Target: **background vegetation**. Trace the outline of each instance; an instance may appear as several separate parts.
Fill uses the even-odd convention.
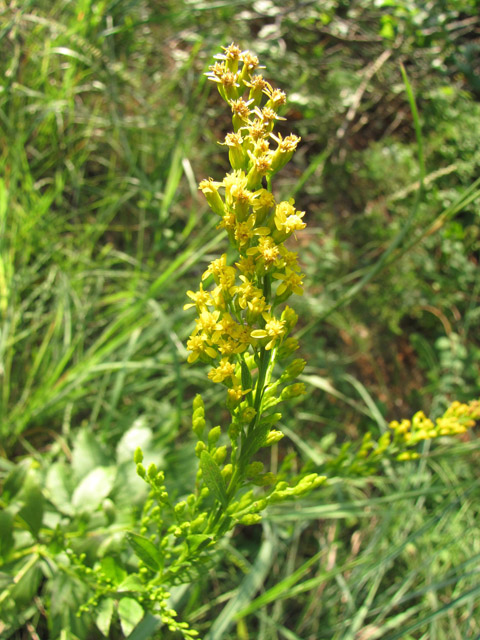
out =
[[[154,637],[155,621],[120,615],[75,615],[89,591],[63,550],[66,539],[90,567],[110,553],[129,555],[123,532],[134,528],[145,489],[135,478],[132,456],[137,444],[164,470],[173,492],[182,495],[192,480],[195,456],[190,432],[191,398],[202,391],[214,423],[223,420],[218,394],[199,367],[185,364],[190,319],[182,309],[186,290],[194,287],[207,262],[226,245],[196,187],[201,178],[225,174],[226,155],[217,142],[229,129],[229,115],[202,74],[221,45],[234,41],[256,53],[268,68],[269,79],[289,93],[286,129],[302,136],[301,147],[277,183],[283,197],[295,197],[298,208],[308,212],[308,228],[297,237],[308,288],[300,305],[302,352],[309,364],[303,377],[309,392],[284,423],[291,441],[272,450],[271,466],[294,450],[317,471],[338,457],[339,448],[371,431],[377,439],[389,420],[409,417],[420,408],[435,417],[454,399],[465,401],[480,396],[480,298],[478,209],[480,154],[480,6],[477,0],[274,1],[128,0],[15,0],[0,8],[0,315],[0,506],[0,637],[74,639]],[[426,447],[422,459],[385,467],[361,479],[348,467],[335,469],[328,486],[306,499],[270,510],[262,525],[235,531],[210,574],[172,594],[172,602],[205,639],[463,639],[480,637],[479,581],[480,559],[478,442],[475,434]],[[403,63],[416,96],[420,120],[414,120],[400,71]],[[421,124],[421,145],[414,133]]]

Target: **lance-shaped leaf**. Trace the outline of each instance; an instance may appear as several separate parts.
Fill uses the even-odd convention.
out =
[[[225,484],[218,465],[211,455],[205,450],[201,453],[200,466],[205,484],[210,491],[224,507],[228,504]]]
[[[137,556],[150,568],[156,571],[160,570],[162,565],[162,560],[160,552],[154,544],[147,538],[133,532],[127,532],[127,540]]]

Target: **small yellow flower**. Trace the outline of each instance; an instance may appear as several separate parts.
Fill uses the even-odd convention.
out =
[[[216,283],[221,285],[227,290],[235,283],[235,268],[227,265],[227,255],[223,253],[220,258],[211,262],[209,266],[202,276],[202,281],[206,279],[209,275],[213,275]]]
[[[270,341],[266,344],[265,349],[268,350],[272,349],[278,341],[282,339],[286,330],[284,321],[276,319],[268,314],[263,314],[266,321],[265,328],[252,331],[251,336],[256,339],[270,338]]]
[[[212,358],[216,358],[218,354],[213,347],[208,344],[207,338],[208,337],[204,334],[197,335],[191,336],[187,343],[187,349],[193,352],[188,356],[187,360],[190,364],[194,362],[202,355],[206,355]]]
[[[259,237],[259,245],[250,248],[246,251],[247,255],[254,255],[258,253],[266,268],[268,268],[273,265],[280,255],[280,249],[271,236]]]
[[[235,371],[235,364],[230,362],[227,358],[222,358],[220,362],[219,366],[211,370],[208,374],[208,376],[213,382],[220,383],[230,377],[233,378]]]
[[[197,333],[201,332],[211,336],[216,331],[222,327],[218,321],[220,316],[220,310],[215,310],[211,312],[207,310],[203,310],[200,314],[196,321],[197,325],[193,335],[197,335]]]
[[[276,279],[283,280],[283,281],[279,286],[277,290],[277,295],[280,296],[287,291],[292,292],[298,295],[303,295],[303,291],[302,287],[303,283],[303,274],[298,274],[288,268],[286,268],[284,273],[273,273],[273,277]]]
[[[203,287],[203,283],[200,283],[199,292],[187,291],[187,296],[193,300],[193,303],[188,303],[184,305],[183,309],[186,310],[192,307],[196,306],[199,311],[205,309],[207,305],[212,305],[210,293],[208,291],[204,291]]]
[[[238,268],[240,272],[246,276],[251,276],[255,274],[255,262],[253,256],[248,256],[246,257],[241,257],[239,261],[235,263]]]

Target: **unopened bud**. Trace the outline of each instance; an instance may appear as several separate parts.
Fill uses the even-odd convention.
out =
[[[225,210],[223,201],[218,192],[218,187],[216,183],[210,178],[208,180],[204,180],[199,184],[199,188],[204,194],[209,205],[213,212],[222,217],[224,216]]]
[[[280,441],[284,436],[284,435],[281,431],[275,430],[271,430],[268,434],[266,438],[264,446],[271,446],[276,443]]]
[[[297,397],[306,393],[305,384],[297,382],[284,388],[281,393],[280,397],[282,401]]]
[[[208,441],[209,445],[215,445],[218,441],[221,435],[221,428],[220,426],[216,426],[209,431],[208,436]]]

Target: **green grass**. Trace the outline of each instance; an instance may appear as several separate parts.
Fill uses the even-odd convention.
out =
[[[300,151],[278,187],[307,211],[308,229],[299,235],[297,248],[306,274],[307,290],[299,305],[301,348],[309,363],[304,376],[309,395],[283,418],[290,442],[272,450],[273,468],[293,449],[317,471],[335,457],[342,442],[359,439],[369,429],[376,438],[390,419],[409,416],[419,408],[438,414],[452,400],[479,397],[479,179],[478,91],[465,54],[475,27],[456,27],[456,20],[476,19],[479,3],[444,4],[451,31],[433,14],[415,29],[414,12],[392,10],[399,39],[395,46],[379,36],[384,12],[358,0],[356,19],[337,3],[259,7],[251,2],[54,1],[12,3],[0,9],[0,387],[0,452],[2,589],[16,578],[16,603],[0,599],[0,634],[8,638],[101,638],[74,615],[86,594],[58,551],[57,526],[92,564],[112,548],[128,559],[121,532],[135,526],[143,490],[130,492],[132,444],[140,443],[165,470],[174,494],[185,493],[195,460],[189,426],[191,397],[201,390],[214,423],[223,421],[223,409],[201,368],[186,365],[185,341],[191,327],[182,306],[208,260],[227,248],[196,189],[200,178],[220,178],[227,164],[218,143],[229,123],[202,75],[219,46],[234,39],[264,58],[274,82],[289,92],[288,127],[303,137]],[[237,530],[226,542],[210,574],[171,595],[179,611],[205,638],[365,640],[476,638],[480,635],[478,601],[479,516],[478,445],[474,434],[470,441],[433,444],[423,460],[385,467],[369,478],[336,477],[309,499],[270,510],[262,526]],[[110,489],[86,516],[75,502],[75,490],[96,464],[113,469]],[[9,540],[8,518],[40,500],[44,511]],[[151,638],[157,622],[147,617],[130,638]],[[39,525],[39,543],[28,542],[25,529]],[[388,47],[393,51],[373,73],[373,67]],[[110,637],[124,637],[118,623]]]

